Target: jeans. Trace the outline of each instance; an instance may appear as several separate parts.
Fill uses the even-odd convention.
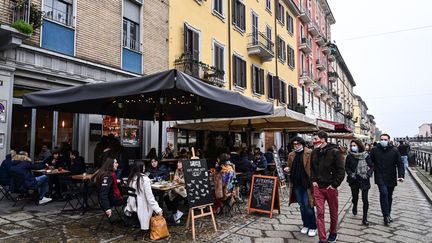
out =
[[[317,220],[318,236],[320,241],[327,241],[325,225],[324,217],[325,213],[325,201],[327,201],[329,207],[330,213],[330,234],[337,234],[338,214],[338,189],[330,189],[314,187],[314,195],[316,203],[317,211]]]
[[[309,202],[308,197],[307,189],[303,186],[295,185],[293,189],[293,191],[295,194],[296,199],[300,207],[301,216],[303,223],[303,227],[306,227],[310,229],[315,229],[317,228],[315,215],[314,208],[310,206]]]
[[[363,211],[363,219],[367,219],[367,215],[369,206],[368,197],[368,193],[369,189],[364,189],[360,191],[362,192]],[[359,194],[360,188],[358,187],[351,187],[352,197],[352,202],[357,209],[357,206],[359,198]]]
[[[48,177],[46,175],[42,175],[42,176],[35,177],[35,178],[37,182],[36,187],[38,188],[39,194],[39,198],[40,200],[44,197],[48,190]]]
[[[380,194],[380,203],[383,216],[386,217],[390,216],[391,212],[392,201],[392,197],[394,189],[394,186],[387,186],[383,184],[378,184],[378,186]]]
[[[404,166],[405,172],[407,170],[408,166],[408,156],[401,156],[402,161]]]

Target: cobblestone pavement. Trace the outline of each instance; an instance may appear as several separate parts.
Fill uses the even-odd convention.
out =
[[[338,242],[432,242],[432,222],[431,218],[432,206],[417,186],[410,175],[407,175],[405,182],[400,184],[395,190],[392,214],[394,221],[389,227],[384,226],[380,210],[378,189],[374,184],[369,194],[370,202],[369,227],[361,226],[362,210],[362,203],[359,202],[358,215],[354,216],[351,212],[352,206],[350,193],[348,185],[344,182],[340,188],[339,199],[339,221]],[[125,234],[126,230],[119,222],[114,232],[109,232],[107,221],[97,232],[96,227],[101,217],[101,211],[94,211],[82,216],[75,214],[60,214],[63,203],[53,203],[43,206],[26,206],[23,211],[18,207],[13,208],[10,203],[3,200],[0,204],[0,242],[104,242],[132,242],[133,238],[129,234]],[[219,232],[214,233],[210,222],[206,219],[198,220],[197,229],[197,242],[204,242],[294,242],[317,242],[319,238],[305,236],[300,233],[301,223],[299,208],[296,204],[288,206],[286,201],[281,201],[281,215],[275,213],[272,219],[263,214],[255,214],[236,213],[232,215],[217,216]],[[171,238],[157,242],[191,242],[191,231],[182,226],[170,227]],[[245,213],[245,203],[241,210]],[[328,213],[325,219],[329,219]],[[327,230],[329,226],[327,221]]]

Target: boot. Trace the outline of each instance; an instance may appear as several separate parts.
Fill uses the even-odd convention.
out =
[[[367,212],[363,214],[362,224],[366,226],[369,226],[369,223],[367,219]]]
[[[353,215],[357,215],[357,203],[353,203],[353,206],[352,211]]]

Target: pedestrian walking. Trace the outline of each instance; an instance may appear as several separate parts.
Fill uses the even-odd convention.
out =
[[[397,181],[404,182],[404,169],[399,151],[395,147],[389,143],[390,137],[388,134],[383,134],[380,136],[380,140],[377,146],[373,148],[370,154],[371,160],[373,164],[374,170],[374,177],[380,193],[380,203],[385,225],[387,226],[393,221],[391,217],[392,198],[394,189],[397,185]]]
[[[408,156],[410,151],[410,147],[408,143],[408,142],[401,141],[399,147],[398,145],[398,150],[401,156],[401,159],[403,163],[405,171],[408,167]]]
[[[313,187],[310,179],[311,173],[311,169],[310,162],[312,150],[307,148],[304,140],[300,137],[294,137],[291,142],[294,149],[294,151],[288,154],[288,166],[283,169],[286,173],[290,172],[289,179],[289,205],[296,202],[300,205],[301,218],[303,222],[303,227],[300,232],[314,238],[317,234],[317,228],[314,208]]]
[[[373,166],[369,154],[365,149],[365,147],[360,140],[355,139],[351,141],[350,149],[346,158],[345,165],[345,169],[347,176],[347,181],[351,189],[352,195],[352,204],[353,202],[352,213],[357,216],[357,208],[359,197],[359,191],[361,190],[363,206],[363,215],[362,224],[368,227],[369,223],[367,217],[369,205],[368,198],[368,192],[371,186],[369,179],[373,173]]]
[[[327,142],[328,136],[324,131],[319,131],[314,134],[313,143],[315,148],[312,153],[311,158],[311,179],[313,187],[313,192],[317,209],[317,224],[319,240],[321,242],[336,242],[337,238],[338,210],[338,188],[342,182],[345,176],[344,156],[340,150],[338,145],[329,143]],[[326,200],[328,204],[330,212],[330,232],[327,239],[326,235],[324,216],[325,210],[325,204]]]

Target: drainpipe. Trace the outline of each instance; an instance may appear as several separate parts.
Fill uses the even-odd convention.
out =
[[[278,81],[279,81],[278,72],[278,65],[277,48],[277,33],[278,25],[277,20],[278,6],[279,0],[275,0],[274,3],[274,8],[275,12],[274,16],[275,30],[275,54],[276,52],[275,62],[276,66],[275,67],[275,76],[278,77]],[[276,102],[277,106],[279,104],[279,100],[277,98]],[[281,88],[279,84],[279,91],[280,89]],[[275,84],[271,85],[274,86],[274,85]]]
[[[231,1],[227,1],[228,3],[228,42],[228,73],[228,78],[226,78],[230,81],[228,82],[229,86],[229,90],[233,89],[232,88],[232,82],[234,82],[234,80],[231,81],[232,75],[232,66],[231,47]]]

